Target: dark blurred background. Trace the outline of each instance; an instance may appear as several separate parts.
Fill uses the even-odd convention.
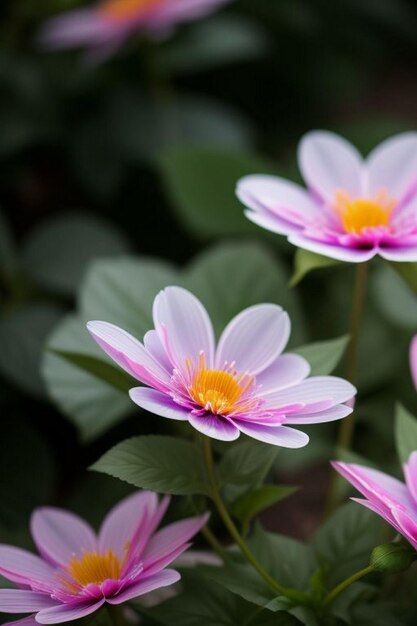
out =
[[[132,434],[167,430],[165,421],[127,411],[124,403],[101,423],[100,409],[92,419],[93,399],[88,396],[81,411],[74,399],[80,388],[62,389],[59,370],[44,352],[50,336],[79,302],[87,270],[100,257],[119,257],[130,254],[163,258],[181,267],[222,239],[256,245],[272,256],[285,279],[276,299],[300,308],[299,343],[336,337],[346,332],[349,313],[351,267],[331,269],[307,277],[291,296],[287,294],[294,252],[282,239],[260,231],[246,222],[232,190],[238,176],[253,171],[274,171],[297,180],[296,145],[303,132],[318,127],[336,130],[355,142],[364,153],[387,135],[417,126],[417,6],[412,0],[237,0],[209,18],[179,28],[172,38],[156,45],[134,36],[115,57],[98,66],[87,65],[78,51],[48,52],[36,45],[39,28],[50,15],[88,3],[78,0],[3,0],[0,10],[0,408],[3,428],[0,443],[0,525],[6,538],[25,529],[32,507],[45,503],[71,506],[96,521],[111,502],[128,490],[127,485],[85,472],[86,468],[114,443]],[[392,413],[397,397],[414,411],[417,403],[408,372],[407,345],[417,326],[417,306],[414,298],[387,267],[374,264],[362,348],[360,427],[356,443],[360,454],[391,469],[397,467],[392,445]],[[288,500],[287,515],[269,513],[267,524],[303,537],[313,531],[328,472],[325,461],[331,454],[335,426],[315,427],[313,445],[298,455],[281,454],[276,471],[280,481],[311,486]]]

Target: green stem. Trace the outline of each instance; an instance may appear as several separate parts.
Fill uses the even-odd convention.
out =
[[[352,304],[350,328],[350,341],[347,349],[346,358],[345,375],[347,379],[354,384],[357,377],[357,357],[359,336],[363,314],[366,289],[366,283],[368,266],[365,262],[357,265],[356,270],[355,283]],[[349,417],[342,420],[339,432],[338,447],[346,450],[350,448],[353,438],[355,421],[354,420],[354,412]]]
[[[207,542],[222,560],[225,561],[229,558],[227,552],[217,539],[208,526],[206,526],[201,529],[202,536],[203,535]]]
[[[298,604],[305,604],[310,603],[310,599],[308,595],[295,589],[288,589],[275,580],[264,568],[258,561],[240,534],[229,514],[229,513],[222,499],[219,491],[215,474],[214,464],[210,438],[204,436],[203,443],[204,458],[211,489],[211,497],[225,526],[247,560],[270,587],[278,594],[284,596]]]
[[[323,607],[327,607],[331,605],[336,598],[354,583],[358,581],[367,575],[375,571],[374,567],[370,564],[369,566],[357,572],[345,580],[343,581],[332,590],[328,594],[325,598],[323,603]]]
[[[355,282],[352,300],[352,305],[350,323],[350,339],[346,354],[345,367],[345,378],[354,384],[357,377],[357,360],[358,344],[363,313],[366,290],[366,284],[368,267],[367,263],[361,263],[356,266]],[[353,440],[355,424],[355,413],[353,413],[341,421],[339,429],[337,444],[337,450],[349,450]],[[331,514],[338,504],[339,496],[340,476],[334,472],[332,474],[325,510],[325,516],[326,518]]]
[[[122,606],[111,605],[107,603],[105,606],[109,616],[112,626],[126,626],[126,622],[125,618],[123,614],[123,610]]]

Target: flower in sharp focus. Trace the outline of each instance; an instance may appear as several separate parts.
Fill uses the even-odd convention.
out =
[[[352,498],[357,502],[367,507],[382,517],[417,550],[417,450],[411,454],[403,467],[405,478],[405,483],[380,471],[358,465],[339,462],[332,462],[333,467],[357,489],[365,498]]]
[[[310,368],[306,360],[297,354],[282,354],[290,334],[290,319],[280,306],[272,304],[262,304],[250,307],[239,314],[227,325],[216,346],[213,328],[207,312],[199,300],[187,290],[177,287],[168,287],[155,298],[153,309],[154,328],[145,335],[143,344],[125,331],[107,322],[93,321],[88,323],[88,329],[101,348],[125,370],[148,387],[136,387],[129,392],[132,400],[141,407],[155,414],[171,419],[188,421],[196,429],[207,436],[226,441],[236,440],[241,432],[259,440],[280,446],[297,448],[308,444],[308,435],[288,426],[326,422],[346,417],[353,410],[344,404],[357,393],[351,384],[340,378],[329,376],[309,377]]]
[[[109,57],[122,46],[130,35],[136,32],[140,32],[148,37],[157,39],[170,34],[177,24],[202,18],[232,0],[100,0],[95,6],[69,11],[49,19],[41,30],[40,41],[46,47],[53,49],[80,47],[90,50],[90,58],[99,61]]]
[[[252,175],[239,180],[237,194],[242,203],[247,207],[246,216],[255,223],[269,230],[286,236],[291,243],[298,247],[342,261],[365,262],[378,254],[390,261],[417,261],[417,133],[412,132],[400,134],[385,141],[375,148],[365,160],[347,140],[327,131],[312,131],[299,142],[298,161],[307,189],[287,180],[272,176]]]
[[[207,521],[207,515],[182,520],[157,530],[169,504],[169,496],[159,500],[156,493],[141,491],[126,498],[113,508],[105,518],[97,535],[87,523],[77,516],[64,510],[46,507],[35,510],[31,520],[31,532],[41,557],[16,547],[0,545],[0,574],[17,585],[18,589],[0,589],[0,611],[8,613],[32,613],[31,618],[25,618],[22,623],[53,624],[70,621],[86,616],[99,609],[105,603],[117,605],[155,590],[176,583],[180,578],[179,572],[165,568],[190,546],[189,541]]]

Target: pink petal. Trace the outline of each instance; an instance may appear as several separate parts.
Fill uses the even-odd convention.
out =
[[[36,617],[36,621],[41,624],[54,624],[66,622],[79,619],[88,615],[96,611],[102,607],[106,600],[102,597],[99,601],[91,603],[74,605],[75,604],[61,604],[52,608],[43,610],[38,613]]]
[[[160,364],[160,366],[167,370],[168,373],[172,374],[172,366],[171,362],[170,362],[156,330],[150,330],[145,334],[144,339],[144,344],[145,348],[150,355]]]
[[[331,376],[315,376],[307,379],[295,385],[282,390],[274,391],[264,396],[264,398],[267,402],[268,407],[276,409],[282,406],[293,403],[304,403],[307,409],[301,413],[312,413],[317,411],[315,410],[308,411],[308,406],[326,400],[331,401],[330,406],[347,402],[356,394],[356,388],[350,383],[342,378]],[[329,407],[323,407],[324,410]]]
[[[18,584],[29,585],[36,583],[47,584],[48,588],[55,582],[54,575],[55,570],[47,563],[38,557],[23,549],[0,544],[0,574],[9,580]]]
[[[307,378],[310,372],[310,366],[304,358],[295,354],[285,354],[278,357],[275,361],[256,377],[257,393],[262,395],[277,390],[292,386]]]
[[[259,213],[259,208],[269,211],[272,215],[276,215],[286,221],[298,225],[303,225],[307,219],[310,219],[318,214],[319,209],[304,188],[290,181],[273,176],[261,175],[251,175],[243,178],[238,182],[236,193],[241,202],[249,208]]]
[[[31,518],[31,532],[36,545],[39,551],[46,559],[54,564],[65,567],[73,556],[81,554],[86,551],[94,551],[97,547],[96,536],[91,527],[83,520],[77,516],[64,510],[48,507],[43,507],[35,510]]]
[[[407,462],[403,466],[404,473],[408,489],[417,505],[417,451],[414,451],[410,456]]]
[[[190,424],[198,431],[209,437],[223,441],[233,441],[239,437],[239,431],[231,421],[222,417],[207,413],[201,416],[192,414],[190,414],[189,419]]]
[[[307,236],[298,233],[289,236],[287,241],[298,247],[315,253],[341,261],[359,263],[366,262],[379,253],[378,248],[374,247],[369,249],[363,249],[327,243],[321,242],[307,237]]]
[[[397,522],[394,518],[392,514],[392,510],[383,504],[379,502],[358,498],[351,498],[351,500],[365,507],[372,511],[378,515],[394,528],[398,533],[401,533],[401,530]]]
[[[152,537],[142,555],[144,566],[144,575],[151,569],[153,573],[155,565],[160,569],[175,560],[188,544],[189,540],[195,536],[207,522],[209,515],[205,514],[200,516],[179,521],[169,525],[159,531]],[[170,557],[171,561],[165,561],[166,557]],[[181,552],[177,551],[181,548]]]
[[[352,413],[353,409],[346,405],[343,404],[334,406],[323,411],[309,414],[302,413],[298,415],[296,414],[287,416],[285,420],[285,424],[311,424],[328,422],[338,420],[346,417]]]
[[[201,18],[213,12],[223,5],[232,0],[172,0],[162,4],[159,10],[155,10],[153,15],[151,15],[149,20],[152,27],[164,28],[178,22],[185,22]]]
[[[130,390],[129,394],[132,400],[139,406],[145,410],[157,415],[171,419],[183,421],[188,420],[190,415],[190,411],[183,408],[171,399],[168,395],[155,390],[141,387],[137,387]]]
[[[381,506],[390,508],[399,505],[408,509],[417,511],[417,509],[411,497],[405,484],[394,478],[380,471],[355,464],[350,464],[339,462],[332,462],[332,466],[369,500]]]
[[[417,550],[417,522],[415,517],[413,518],[405,511],[396,507],[392,507],[392,513],[393,517],[398,526],[400,532]]]
[[[234,363],[239,373],[247,372],[253,376],[266,369],[279,355],[286,346],[290,333],[290,321],[288,315],[279,306],[272,304],[259,304],[246,309],[239,314],[227,325],[220,338],[216,354],[216,367],[222,369],[226,364]]]
[[[383,142],[372,151],[367,160],[368,180],[368,193],[373,196],[382,189],[386,190],[390,197],[395,199],[401,204],[417,193],[417,132],[406,132],[390,138]]]
[[[390,248],[386,247],[380,247],[379,252],[380,256],[390,261],[399,262],[417,262],[417,247],[416,245],[412,247],[394,247]]]
[[[279,426],[273,427],[262,424],[252,423],[235,419],[234,422],[241,432],[257,440],[274,445],[289,448],[297,448],[304,447],[309,441],[309,437],[304,433],[295,429]]]
[[[167,569],[159,572],[141,580],[123,591],[118,595],[112,598],[108,598],[107,600],[110,604],[117,605],[150,592],[156,589],[172,585],[179,581],[181,577],[179,573],[174,570]]]
[[[326,131],[313,131],[306,134],[302,139],[299,146],[298,155],[299,168],[309,188],[319,195],[324,201],[333,202],[336,190],[343,190],[355,197],[363,195],[363,160],[356,148],[343,138],[333,133]]]
[[[117,32],[117,28],[111,23],[102,19],[95,9],[86,8],[84,9],[69,11],[52,18],[47,21],[42,28],[38,39],[42,45],[48,48],[55,49],[84,46],[93,46],[104,41],[108,41],[112,34]]]
[[[197,365],[200,353],[204,352],[208,367],[212,366],[214,351],[214,333],[211,322],[206,310],[198,299],[188,291],[179,287],[169,287],[159,293],[155,299],[153,309],[153,316],[156,330],[163,345],[173,365],[184,371],[186,359],[191,359]]]
[[[246,217],[255,224],[272,232],[287,236],[292,234],[296,234],[300,232],[300,227],[285,221],[270,211],[262,210],[254,211],[256,210],[246,210],[244,212]]]
[[[36,612],[49,607],[56,605],[56,601],[52,600],[50,596],[48,595],[27,590],[15,589],[0,589],[0,611],[7,613],[17,613]]]
[[[417,390],[417,335],[415,335],[412,340],[410,346],[410,356],[409,354],[410,362],[410,367],[413,381],[416,388]]]
[[[108,355],[121,367],[131,375],[142,382],[156,388],[163,389],[168,388],[170,377],[167,371],[148,353],[143,345],[134,337],[122,329],[110,323],[98,321],[91,321],[86,325],[93,338],[104,351]]]
[[[135,533],[144,523],[144,521],[154,516],[158,509],[158,498],[155,493],[147,491],[139,491],[125,498],[114,507],[111,510],[104,519],[99,532],[98,544],[101,551],[105,552],[110,549],[121,558],[125,557],[126,546],[130,544]]]

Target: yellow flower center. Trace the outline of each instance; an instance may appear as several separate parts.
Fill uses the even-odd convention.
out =
[[[391,214],[397,202],[389,198],[386,192],[382,190],[373,198],[360,197],[353,199],[344,191],[337,191],[335,197],[335,207],[340,216],[344,230],[348,233],[357,234],[361,234],[366,228],[389,227],[390,223]]]
[[[229,371],[213,369],[207,369],[204,355],[200,355],[199,366],[197,372],[194,376],[189,391],[190,395],[195,402],[203,408],[215,414],[227,415],[234,411],[243,395],[254,384],[254,378],[247,374],[239,375],[233,371]],[[191,363],[187,360],[187,367],[190,373],[192,368]],[[242,409],[249,405],[251,401],[248,401],[239,408]]]
[[[80,585],[85,586],[91,584],[95,584],[99,585],[108,579],[116,579],[120,578],[121,571],[122,567],[119,559],[112,550],[108,550],[106,553],[102,554],[94,552],[87,552],[80,558],[72,558],[69,565],[66,569],[74,581]]]
[[[115,21],[124,20],[135,17],[141,11],[145,12],[160,3],[162,0],[102,0],[99,9],[102,14],[107,18]]]

